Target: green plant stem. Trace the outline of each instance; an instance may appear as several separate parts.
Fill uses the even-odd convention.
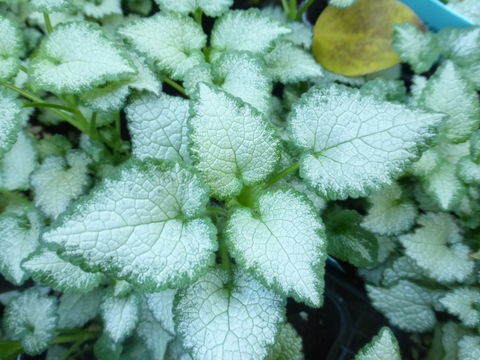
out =
[[[53,30],[53,28],[49,14],[46,12],[44,12],[43,15],[46,28],[48,33],[51,33]]]
[[[267,182],[267,185],[271,186],[284,177],[290,174],[295,172],[299,169],[300,163],[298,162],[296,162],[276,175]]]
[[[60,328],[55,330],[62,335],[69,334],[83,334],[86,330],[79,328]]]
[[[228,280],[224,285],[224,286],[228,291],[230,295],[234,288],[234,275],[232,265],[228,251],[228,250],[225,243],[225,239],[221,236],[220,235],[219,242],[219,251],[221,259],[223,269],[228,273]]]
[[[290,9],[287,0],[281,0],[283,10],[284,10],[285,15],[287,15],[287,17],[288,17]]]
[[[167,78],[166,77],[163,81],[178,91],[182,94],[186,96],[187,96],[185,89],[179,84],[173,80]]]
[[[309,0],[303,4],[300,8],[296,15],[296,16],[295,20],[300,21],[302,17],[303,14],[307,11],[309,7],[313,4],[314,0]]]
[[[6,190],[0,190],[0,194],[14,201],[22,203],[22,204],[30,206],[31,204],[31,202],[19,195],[14,192]]]
[[[97,112],[93,112],[90,122],[90,132],[95,133],[93,132],[97,133],[96,121],[97,117]]]
[[[230,258],[228,252],[228,250],[225,243],[225,239],[222,237],[220,237],[219,242],[219,252],[222,264],[222,267],[229,272],[233,271],[232,270]]]
[[[92,137],[95,137],[97,141],[99,139],[96,134],[96,132],[91,132],[90,129],[91,124],[89,122],[85,117],[81,111],[77,108],[75,107],[74,109],[73,107],[74,113],[84,129],[86,129],[87,130],[83,132],[85,132]]]
[[[83,330],[73,334],[65,335],[61,335],[54,338],[51,342],[51,344],[75,343],[79,341],[85,342],[86,341],[96,339],[99,335],[100,334],[96,331]]]
[[[193,14],[193,16],[196,22],[200,25],[202,25],[202,19],[203,13],[201,8],[198,8]]]
[[[211,47],[205,46],[202,51],[203,51],[205,60],[206,62],[210,63],[211,51],[212,51]]]
[[[28,70],[24,65],[20,64],[19,67],[19,69],[25,73],[28,73]]]
[[[71,359],[71,355],[72,355],[77,352],[77,351],[80,347],[86,340],[81,339],[76,342],[64,353],[60,359],[61,360],[66,360]]]
[[[74,95],[65,95],[67,96],[60,97],[65,103],[69,105],[71,109],[73,109],[74,113],[79,121],[85,129],[90,129],[90,124],[83,114],[78,108],[77,101]]]
[[[237,203],[242,207],[254,208],[261,193],[264,189],[265,188],[261,185],[256,185],[258,186],[244,186],[241,192],[236,198]],[[236,205],[234,204],[232,203],[232,205]]]
[[[35,102],[42,103],[43,103],[43,100],[35,95],[30,93],[11,84],[4,82],[0,82],[0,85],[10,89],[16,92],[26,98]]]
[[[41,102],[29,102],[31,103],[27,103],[23,104],[23,107],[31,107],[44,108],[48,108],[53,109],[51,108],[62,110],[75,114],[75,110],[69,107],[61,105],[51,103]]]
[[[74,352],[84,343],[88,341],[93,340],[98,338],[100,334],[100,330],[70,329],[64,329],[70,334],[66,335],[60,335],[54,338],[50,343],[53,344],[57,344],[74,343],[73,346],[66,352],[70,352],[73,348],[73,351],[67,355],[70,356]],[[20,351],[23,347],[20,341],[9,341],[5,341],[17,347]]]
[[[63,119],[74,127],[90,136],[93,140],[100,141],[98,134],[89,132],[89,124],[83,115],[77,108],[71,108],[67,111],[72,111],[78,117],[78,121],[74,118],[67,114],[63,111],[48,103],[46,103],[39,97],[29,92],[19,88],[12,84],[4,82],[0,82],[0,86],[3,86],[11,90],[16,92],[22,96],[30,100],[35,103],[39,103],[38,107],[49,107],[50,111],[54,113]]]
[[[289,16],[290,20],[294,21],[296,19],[297,13],[297,0],[290,0],[290,9]]]
[[[0,85],[5,87],[16,92],[22,96],[34,102],[44,104],[44,101],[39,97],[15,86],[15,85],[4,82],[0,82]],[[51,108],[51,111],[61,117],[75,127],[82,131],[84,131],[83,130],[77,122],[72,118],[66,114],[64,112],[54,108]]]

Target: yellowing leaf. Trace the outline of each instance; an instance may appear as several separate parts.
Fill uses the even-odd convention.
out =
[[[422,23],[412,10],[397,0],[359,0],[352,6],[345,9],[329,6],[323,11],[317,21],[314,28],[314,37],[312,49],[315,57],[320,64],[330,71],[347,76],[360,76],[388,68],[400,62],[398,55],[391,49],[392,26],[399,23],[410,22],[420,27]]]

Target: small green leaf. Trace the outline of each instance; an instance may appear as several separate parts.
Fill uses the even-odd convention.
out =
[[[317,307],[322,304],[323,283],[323,272],[326,256],[326,242],[323,224],[316,213],[313,207],[298,194],[291,191],[278,190],[261,194],[254,210],[245,208],[235,210],[230,218],[226,228],[228,249],[234,257],[241,268],[248,270],[256,277],[265,282],[268,286],[273,287],[285,296],[292,296],[298,301],[306,302],[310,305]]]
[[[0,161],[0,189],[13,190],[25,190],[29,189],[29,177],[36,165],[36,150],[31,136],[24,131],[19,132],[15,142],[11,148]],[[18,161],[20,159],[23,161]]]
[[[174,79],[182,79],[187,71],[194,66],[201,63],[203,60],[202,48],[206,45],[206,36],[203,32],[201,27],[190,18],[179,14],[173,13],[160,12],[154,16],[133,21],[119,29],[120,35],[124,38],[139,51],[147,56],[155,62],[156,67],[160,70],[165,72]]]
[[[439,128],[439,134],[444,137],[449,141],[456,142],[461,142],[467,140],[473,131],[477,129],[480,122],[480,104],[477,93],[473,87],[456,66],[451,62],[447,60],[428,81],[424,88],[419,102],[425,107],[430,110],[448,115]]]
[[[35,251],[39,244],[39,238],[42,228],[41,220],[37,212],[32,209],[24,209],[20,215],[9,213],[0,214],[0,246],[2,250],[0,253],[0,271],[5,278],[16,285],[21,285],[28,278],[28,274],[21,268],[20,263]]]
[[[211,17],[217,17],[221,15],[228,10],[230,6],[232,6],[234,0],[177,0],[173,1],[169,0],[155,0],[162,10],[177,12],[183,14],[194,13],[198,9],[202,9],[205,14]]]
[[[415,159],[417,147],[433,135],[431,128],[439,122],[443,116],[439,114],[432,114],[411,110],[403,105],[383,102],[371,97],[363,97],[358,91],[337,85],[333,85],[325,88],[311,88],[294,106],[288,120],[293,142],[305,152],[301,160],[300,171],[301,176],[311,183],[321,194],[331,199],[340,199],[363,196],[372,190],[391,182],[393,177],[400,173],[407,164]]]
[[[39,290],[32,288],[25,291],[20,295],[14,299],[6,306],[3,320],[6,333],[10,338],[21,341],[23,348],[28,355],[37,355],[46,350],[50,342],[55,335],[55,331],[57,324],[57,317],[56,313],[57,307],[55,297],[48,297],[40,294]]]
[[[461,158],[457,165],[457,174],[459,179],[468,184],[480,184],[480,165],[474,161],[468,156]]]
[[[307,50],[310,50],[311,44],[312,44],[313,32],[311,25],[308,25],[302,22],[294,21],[290,21],[287,16],[283,9],[279,6],[271,5],[266,5],[261,10],[263,14],[279,22],[291,30],[291,32],[281,36],[280,39],[281,41],[285,40],[302,47]]]
[[[21,119],[21,103],[16,97],[14,93],[0,86],[0,161],[6,152],[10,150],[16,142],[22,126]]]
[[[203,62],[193,67],[187,71],[183,80],[183,85],[187,94],[191,97],[194,96],[197,91],[197,86],[202,82],[213,84],[214,82],[212,71],[213,70],[211,64]],[[220,78],[220,87],[223,82],[223,78]]]
[[[455,208],[459,203],[466,190],[466,186],[457,176],[457,165],[461,159],[469,154],[469,144],[466,142],[459,144],[441,143],[423,153],[421,157],[412,167],[414,174],[421,177],[421,182],[425,191],[437,205],[444,210],[450,210]]]
[[[428,277],[426,273],[422,268],[418,266],[414,260],[407,256],[401,256],[396,259],[393,262],[390,266],[383,271],[382,278],[382,285],[389,287],[397,284],[399,280],[404,280],[421,281],[428,281]]]
[[[149,309],[143,307],[141,314],[140,321],[137,328],[137,333],[144,343],[150,352],[152,359],[165,359],[165,354],[169,343],[174,337],[162,327],[160,323],[156,320]]]
[[[86,16],[91,17],[97,19],[101,19],[105,17],[105,16],[117,14],[122,15],[121,0],[101,0],[89,1],[87,0],[82,4],[81,9]]]
[[[316,210],[317,214],[326,209],[327,203],[321,196],[319,196],[317,192],[310,187],[303,181],[299,177],[295,176],[290,179],[283,181],[285,178],[276,183],[279,189],[288,187],[289,188],[304,195],[313,205]]]
[[[415,203],[403,195],[401,187],[394,182],[392,185],[373,193],[368,198],[371,205],[365,218],[362,223],[362,227],[368,230],[381,235],[395,235],[409,230],[414,224],[418,213]]]
[[[406,99],[406,90],[404,82],[399,80],[389,80],[382,77],[379,77],[368,81],[360,88],[360,92],[364,95],[368,95],[373,96],[382,101],[398,102],[403,103]]]
[[[182,339],[183,345],[191,353],[193,360],[208,359],[229,359],[239,354],[248,359],[262,359],[267,355],[268,349],[274,343],[276,335],[284,319],[284,299],[264,287],[248,275],[236,270],[232,277],[233,283],[229,284],[229,275],[225,270],[213,269],[194,284],[179,292],[174,311],[178,334]]]
[[[390,288],[384,288],[368,285],[366,286],[368,294],[374,306],[386,316],[392,325],[394,325],[403,330],[413,332],[425,332],[431,330],[436,322],[435,314],[431,306],[435,302],[436,294],[411,282],[404,280],[400,280],[396,285]]]
[[[411,96],[409,100],[409,104],[412,106],[419,106],[419,100],[422,93],[427,83],[428,79],[424,76],[419,75],[415,75],[412,79],[412,85],[410,86],[410,90]]]
[[[316,80],[323,75],[321,66],[318,64],[310,53],[300,47],[288,42],[277,42],[273,49],[265,55],[265,60],[267,65],[267,69],[274,81],[278,81],[284,83],[296,83],[302,81]]]
[[[285,323],[281,328],[276,338],[275,343],[271,349],[268,356],[267,355],[266,360],[303,360],[304,356],[302,350],[302,339],[295,330],[289,323]]]
[[[217,17],[223,14],[224,13],[233,5],[234,1],[232,0],[196,0],[198,1],[198,5],[203,11],[207,15],[211,17]]]
[[[396,239],[385,236],[377,236],[377,241],[379,246],[377,259],[378,263],[382,263],[386,261],[392,253],[396,250],[397,246],[397,242],[395,241]]]
[[[12,21],[4,17],[0,16],[0,32],[2,35],[2,40],[0,44],[0,81],[8,80],[15,76],[19,69],[19,59],[23,49],[23,39],[20,30],[16,27]],[[1,98],[4,95],[0,95]],[[0,129],[0,135],[2,132]],[[1,137],[0,142],[1,144]]]
[[[61,296],[58,311],[59,318],[58,323],[58,328],[71,328],[82,327],[99,313],[101,303],[104,293],[103,289],[97,289],[85,294],[74,294],[66,293]]]
[[[93,111],[100,112],[112,112],[121,110],[125,103],[130,92],[130,88],[128,86],[128,81],[125,80],[120,82],[109,82],[100,87],[92,89],[86,92],[82,93],[80,97],[82,104]]]
[[[397,341],[394,335],[388,327],[383,327],[377,335],[365,346],[359,351],[355,357],[355,360],[401,360],[400,349]]]
[[[122,81],[110,82],[101,87],[90,90],[81,94],[80,99],[85,106],[94,111],[107,113],[121,110],[125,104],[127,98],[130,94],[132,89],[140,91],[147,91],[159,96],[162,86],[157,77],[149,67],[144,59],[131,51],[130,56],[136,69],[137,74],[129,78]]]
[[[217,86],[221,89],[251,105],[259,111],[268,116],[271,110],[271,95],[272,89],[271,80],[267,75],[267,71],[263,63],[258,58],[247,53],[238,52],[234,53],[228,53],[218,57],[211,65],[203,64],[197,66],[191,69],[186,75],[184,84],[188,93],[194,96],[197,89],[197,85],[203,81]]]
[[[419,217],[418,222],[421,227],[417,228],[413,234],[403,235],[399,237],[400,242],[404,245],[406,253],[412,259],[433,278],[441,282],[445,282],[464,281],[473,271],[474,263],[469,257],[470,249],[462,241],[462,236],[459,228],[452,217],[446,213],[428,213]]]
[[[86,293],[97,287],[103,278],[103,275],[99,273],[89,273],[84,271],[80,268],[62,259],[54,252],[43,248],[30,256],[27,260],[22,263],[22,267],[31,275],[33,279],[39,283],[47,285],[58,291],[73,293]]]
[[[37,142],[37,149],[39,157],[42,161],[49,156],[64,156],[69,153],[72,148],[72,144],[70,142],[65,136],[57,134],[51,135],[47,133],[44,137]]]
[[[139,320],[139,307],[140,305],[138,296],[133,292],[129,295],[120,297],[113,296],[111,293],[105,296],[100,306],[102,318],[104,322],[104,331],[113,342],[119,343],[133,332]]]
[[[439,301],[447,310],[450,313],[457,316],[465,326],[472,327],[476,327],[480,322],[480,312],[478,307],[480,304],[480,290],[474,288],[464,287],[460,287],[449,292],[442,298]]]
[[[462,28],[450,27],[441,30],[438,34],[439,43],[441,48],[442,55],[451,60],[460,67],[463,72],[468,76],[468,80],[474,85],[476,89],[480,89],[480,69],[479,65],[480,55],[478,44],[480,40],[480,27],[476,26]]]
[[[179,97],[174,97],[161,93],[159,97],[148,94],[137,97],[126,109],[128,125],[132,138],[133,155],[139,159],[154,158],[190,163],[188,151],[188,133],[187,121],[189,117],[189,102]]]
[[[463,28],[455,27],[448,27],[441,30],[438,35],[442,53],[457,64],[463,67],[467,67],[477,62],[480,57],[480,52],[478,46],[480,39],[480,27],[476,26],[474,27],[467,27]]]
[[[162,327],[172,335],[176,334],[175,333],[173,317],[173,305],[174,299],[178,290],[168,289],[161,292],[155,293],[145,294],[146,302],[149,309],[154,317],[162,326]]]
[[[42,42],[38,52],[32,60],[29,69],[30,80],[35,87],[58,93],[79,93],[111,81],[123,79],[136,73],[135,67],[127,56],[126,52],[104,34],[100,27],[90,22],[70,22],[56,26],[54,31]]]
[[[239,194],[244,185],[251,185],[262,181],[272,172],[278,160],[278,142],[264,117],[249,105],[212,86],[201,82],[197,95],[192,102],[190,123],[191,131],[191,150],[196,162],[196,168],[201,172],[210,188],[213,195],[222,198],[232,197]]]
[[[34,195],[34,204],[46,215],[54,219],[64,211],[66,210],[69,204],[83,194],[90,181],[88,173],[88,166],[91,161],[84,153],[76,151],[72,151],[64,158],[56,156],[52,156],[45,159],[41,165],[31,174],[30,181]]]
[[[196,11],[198,6],[198,0],[178,0],[174,1],[166,0],[153,0],[157,3],[161,10],[166,11],[177,12],[181,14],[187,15]]]
[[[440,55],[439,49],[436,38],[433,33],[420,31],[416,26],[411,23],[404,23],[393,26],[394,30],[392,44],[393,49],[398,53],[401,60],[411,65],[415,73],[422,73],[429,70]]]
[[[161,290],[171,286],[180,286],[194,280],[214,262],[214,253],[217,248],[215,237],[216,230],[209,219],[202,216],[208,200],[207,191],[196,175],[178,165],[150,160],[144,162],[132,161],[118,169],[113,175],[107,178],[86,197],[82,199],[61,216],[51,229],[42,236],[45,241],[58,247],[61,255],[75,263],[81,263],[87,270],[108,272],[144,289]]]
[[[348,262],[358,267],[370,267],[377,263],[379,246],[377,238],[372,234],[360,227],[362,216],[354,210],[347,210],[337,207],[333,207],[325,213],[324,218],[327,230],[328,248],[328,254],[332,256]]]
[[[231,53],[221,56],[212,63],[212,73],[213,83],[218,86],[223,90],[251,105],[263,114],[269,115],[271,106],[271,94],[272,88],[271,81],[263,64],[260,60],[246,53]]]
[[[34,10],[42,12],[60,12],[65,10],[69,8],[72,4],[72,0],[29,0],[30,4],[30,5]]]
[[[248,51],[254,53],[263,53],[273,46],[273,41],[277,39],[282,35],[289,34],[291,30],[277,21],[269,17],[264,15],[257,9],[250,9],[245,11],[237,10],[230,11],[217,21],[212,32],[212,37],[211,41],[212,47],[217,53],[233,51]]]
[[[135,66],[137,70],[137,74],[128,82],[128,86],[133,89],[140,91],[146,91],[152,93],[159,96],[162,89],[162,84],[155,73],[152,70],[146,60],[135,52],[130,52],[131,57]]]

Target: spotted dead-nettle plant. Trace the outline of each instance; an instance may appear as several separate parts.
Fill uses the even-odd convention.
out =
[[[231,0],[144,0],[19,0],[0,3],[0,273],[18,288],[0,294],[4,308],[0,359],[13,359],[19,354],[37,355],[48,351],[48,359],[73,359],[83,352],[100,359],[302,359],[302,340],[286,319],[286,298],[317,308],[323,304],[325,262],[330,256],[362,268],[373,303],[396,327],[413,332],[431,331],[436,323],[434,310],[456,314],[464,324],[451,323],[450,335],[461,339],[458,351],[469,352],[480,339],[471,329],[480,324],[480,313],[469,317],[467,308],[478,308],[479,292],[472,278],[474,263],[462,229],[479,225],[472,215],[478,207],[480,140],[478,130],[479,108],[475,84],[464,76],[477,58],[455,48],[453,39],[480,39],[478,29],[425,35],[412,27],[399,25],[394,34],[394,47],[416,71],[427,71],[442,50],[446,59],[431,78],[417,76],[408,96],[402,82],[379,77],[373,80],[341,78],[321,69],[310,53],[312,29],[298,20],[311,2],[296,9],[296,1],[284,2],[285,7],[245,8]],[[390,329],[385,328],[357,355],[358,359],[400,359],[398,345]],[[344,199],[369,197],[354,208]]]

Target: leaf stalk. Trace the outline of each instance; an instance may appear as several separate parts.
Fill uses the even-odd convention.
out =
[[[279,173],[270,179],[267,183],[268,186],[270,186],[274,184],[281,179],[286,176],[295,172],[299,169],[300,164],[299,162],[295,162],[290,166]]]
[[[168,78],[164,78],[163,81],[175,89],[182,94],[182,95],[187,96],[185,89],[185,88],[173,80],[172,80]]]
[[[51,33],[53,30],[53,28],[49,14],[46,12],[44,12],[43,15],[46,28],[48,33]]]

